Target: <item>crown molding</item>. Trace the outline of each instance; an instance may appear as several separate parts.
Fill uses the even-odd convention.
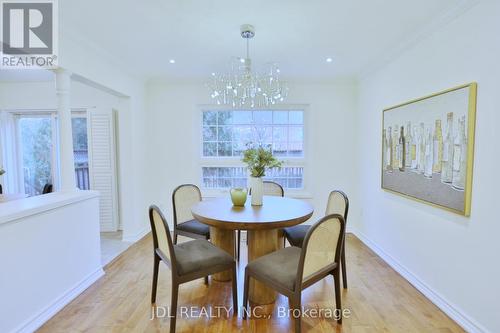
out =
[[[379,57],[362,68],[358,75],[358,79],[362,80],[370,75],[384,67],[396,59],[408,50],[422,41],[428,38],[436,32],[467,12],[481,2],[481,0],[461,0],[458,4],[451,9],[438,16],[429,23],[406,38],[401,42],[397,44]]]

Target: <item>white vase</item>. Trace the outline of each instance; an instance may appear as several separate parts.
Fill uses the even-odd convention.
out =
[[[251,204],[255,206],[261,206],[263,203],[263,181],[261,177],[252,177],[251,175],[250,179],[251,195]]]

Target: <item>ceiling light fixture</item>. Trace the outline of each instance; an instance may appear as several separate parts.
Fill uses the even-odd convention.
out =
[[[245,58],[237,57],[232,60],[230,73],[224,74],[218,74],[212,73],[211,81],[207,84],[210,90],[211,96],[218,105],[229,105],[233,107],[266,107],[282,101],[287,97],[288,91],[287,84],[279,78],[280,71],[275,63],[270,63],[267,71],[261,75],[252,72],[252,64],[249,52],[249,40],[255,36],[255,30],[252,25],[247,24],[240,26],[241,37],[245,39],[247,45]]]
[[[174,64],[176,62],[175,59],[170,59],[169,62],[170,64]]]
[[[328,57],[327,59],[326,57],[326,62],[330,63],[334,60],[330,57]]]

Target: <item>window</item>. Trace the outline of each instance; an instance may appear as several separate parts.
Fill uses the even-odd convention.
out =
[[[222,188],[243,187],[247,187],[247,172],[246,167],[202,167],[203,181],[203,188]],[[265,179],[277,182],[285,188],[292,189],[303,189],[303,167],[284,167],[279,169],[274,169],[267,172]]]
[[[58,119],[56,110],[0,110],[0,163],[7,171],[7,176],[2,177],[2,186],[6,193],[24,193],[30,196],[41,194],[46,183],[52,183],[57,190],[59,183],[59,158]],[[73,148],[76,185],[82,190],[93,189],[100,192],[100,215],[101,231],[116,231],[119,227],[118,200],[118,186],[116,170],[116,160],[115,111],[111,109],[77,109],[73,109],[71,122],[73,138]]]
[[[19,118],[18,125],[21,162],[22,167],[23,187],[26,194],[31,196],[41,194],[45,184],[52,183],[53,177],[53,152],[52,121],[50,115],[46,116],[23,116]]]
[[[77,187],[81,190],[90,190],[89,165],[88,143],[87,124],[87,119],[85,115],[78,115],[73,115],[72,122],[73,147],[75,166],[75,174]]]
[[[14,193],[23,192],[29,196],[40,195],[45,185],[49,183],[57,186],[58,180],[58,123],[57,112],[44,110],[17,110],[13,111],[3,111],[2,115],[4,121],[1,125],[3,131],[11,123],[15,133],[5,137],[2,143],[3,148],[13,152],[4,162],[10,170],[15,169],[15,176],[9,186]],[[78,188],[85,190],[90,189],[88,144],[87,131],[87,120],[86,111],[72,111],[73,144],[75,163],[75,176]]]
[[[300,110],[204,110],[202,114],[202,166],[201,170],[203,187],[207,189],[221,189],[247,186],[247,169],[241,161],[242,152],[246,149],[248,143],[258,144],[271,148],[275,156],[284,161],[286,166],[279,169],[274,169],[267,172],[265,179],[278,182],[286,189],[302,189],[304,185],[304,112]]]

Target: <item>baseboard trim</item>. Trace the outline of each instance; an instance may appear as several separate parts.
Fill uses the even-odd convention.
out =
[[[105,274],[100,266],[97,270],[90,274],[70,289],[57,299],[50,305],[31,318],[11,332],[16,332],[29,333],[33,332],[39,328],[79,295]]]
[[[465,330],[471,333],[488,333],[489,331],[467,315],[458,307],[452,304],[441,295],[426,284],[419,278],[377,244],[369,239],[366,235],[356,230],[351,229],[350,231],[363,243],[380,257],[390,266],[404,278],[447,315]]]
[[[140,240],[147,235],[150,231],[150,229],[149,228],[145,228],[137,233],[130,235],[125,235],[122,237],[122,241],[128,242],[135,243]]]

